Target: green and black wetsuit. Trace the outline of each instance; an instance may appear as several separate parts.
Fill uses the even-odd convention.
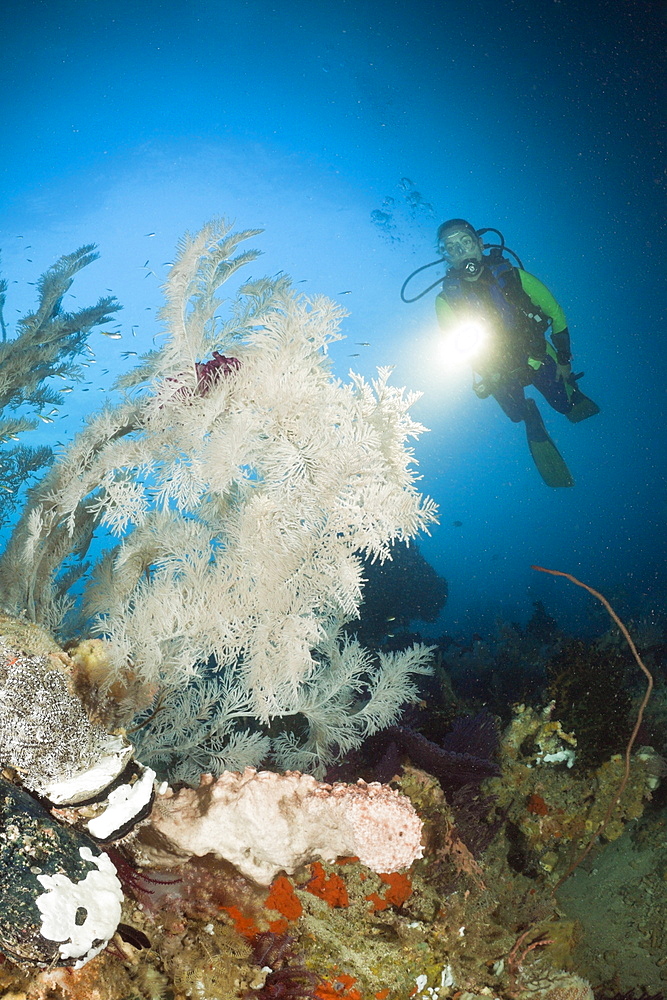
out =
[[[571,359],[569,331],[564,311],[547,287],[533,275],[514,265],[497,253],[485,257],[483,270],[475,281],[467,280],[454,269],[448,271],[436,300],[436,311],[440,326],[446,332],[462,320],[478,319],[488,327],[489,335],[479,356],[474,359],[473,368],[483,379],[473,387],[481,398],[492,394],[509,418],[515,422],[525,421],[529,449],[540,473],[547,485],[556,487],[573,485],[573,478],[546,430],[535,401],[525,397],[525,387],[532,384],[545,398],[551,407],[576,422],[598,412],[598,406],[581,393],[573,379],[561,377]]]
[[[486,256],[484,269],[476,281],[468,281],[449,271],[443,282],[443,287],[436,299],[436,313],[440,326],[445,332],[463,317],[476,317],[489,324],[491,335],[488,347],[480,357],[473,362],[474,369],[481,375],[494,381],[515,376],[526,385],[533,381],[532,373],[538,370],[548,355],[563,366],[570,361],[570,336],[564,311],[550,291],[538,278],[526,271],[512,266],[504,257],[494,260]],[[549,331],[552,343],[548,343],[546,337]]]

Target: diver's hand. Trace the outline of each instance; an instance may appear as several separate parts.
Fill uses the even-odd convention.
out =
[[[570,362],[563,364],[557,364],[557,379],[561,379],[564,383],[568,382],[571,376],[572,371]]]

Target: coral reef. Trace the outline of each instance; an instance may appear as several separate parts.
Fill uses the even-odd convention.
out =
[[[430,649],[421,644],[388,652],[387,617],[405,626],[409,605],[387,615],[379,598],[373,628],[386,647],[374,657],[352,633],[363,602],[363,567],[389,559],[436,517],[433,503],[418,492],[410,440],[423,430],[409,415],[415,396],[390,386],[388,369],[370,384],[356,375],[345,385],[331,376],[327,353],[343,313],[329,301],[297,296],[284,277],[245,285],[222,318],[217,288],[257,255],[238,248],[249,235],[215,222],[183,241],[165,289],[165,343],[119,383],[124,399],[93,417],[34,490],[0,563],[0,604],[20,618],[0,622],[1,803],[0,998],[4,1000],[420,1000],[591,1000],[590,979],[612,991],[622,975],[610,947],[601,956],[582,944],[586,915],[572,898],[578,888],[588,910],[598,875],[591,852],[640,840],[662,849],[665,828],[651,801],[665,765],[639,735],[653,680],[624,627],[608,607],[649,682],[632,724],[633,680],[620,668],[613,683],[629,691],[597,719],[587,691],[604,673],[603,647],[575,647],[539,604],[526,629],[508,626],[494,649],[479,638],[448,645],[447,655],[471,683],[455,695],[441,663],[437,680],[444,707],[420,701],[416,678],[429,672]],[[54,295],[90,257],[86,247],[40,287],[43,305],[12,350],[31,350],[47,334],[61,345],[43,356],[51,374],[84,343],[74,333],[114,304],[66,320]],[[381,770],[393,785],[321,783],[313,776],[342,761],[357,776]],[[35,380],[16,374],[26,405],[51,405]],[[175,787],[160,786],[153,805],[153,773],[133,759],[128,739]],[[664,899],[662,863],[640,870],[653,897]],[[667,977],[659,956],[642,982],[656,989]],[[664,954],[662,926],[648,930],[651,953]],[[92,572],[84,565],[94,539],[103,554]],[[442,583],[429,576],[434,602],[445,597]],[[508,692],[519,689],[527,698],[511,710]],[[606,736],[620,710],[622,717],[613,741]],[[115,842],[102,852],[91,833]],[[476,714],[483,700],[497,711]],[[544,708],[547,682],[555,697]]]
[[[452,791],[466,785],[478,785],[484,778],[498,773],[498,767],[493,759],[498,739],[496,722],[489,713],[483,712],[474,717],[459,717],[451,730],[437,744],[415,731],[405,726],[388,727],[377,739],[380,744],[392,743],[415,764],[437,777],[446,791]]]
[[[560,722],[552,717],[553,705],[540,712],[522,705],[516,708],[514,717],[501,744],[501,777],[489,779],[484,786],[494,797],[494,810],[502,815],[511,839],[510,865],[533,878],[540,869],[555,883],[568,870],[574,850],[583,850],[602,823],[610,803],[616,802],[624,772],[624,760],[618,755],[611,756],[592,772],[573,770],[577,749],[577,738],[563,730]],[[627,822],[640,817],[657,784],[660,767],[654,752],[647,747],[632,757],[629,781],[624,789],[613,817],[604,830],[604,838],[610,842],[620,836]]]
[[[514,849],[509,832],[518,816],[511,804],[507,823],[495,828],[493,839],[476,858],[460,835],[451,805],[436,778],[408,767],[398,785],[424,821],[424,856],[413,863],[409,871],[375,873],[352,857],[304,862],[290,875],[278,874],[265,888],[238,875],[228,864],[209,855],[185,861],[175,869],[137,874],[127,882],[121,925],[112,946],[79,971],[25,974],[0,966],[0,985],[11,982],[31,1000],[50,1000],[55,986],[70,1000],[93,996],[92,982],[103,1000],[161,997],[186,998],[250,996],[262,1000],[278,997],[361,1000],[403,1000],[408,996],[441,1000],[459,993],[515,1000],[587,998],[586,969],[572,968],[572,955],[581,934],[555,903],[551,889],[555,875],[537,862],[533,871],[513,868]],[[520,734],[533,733],[549,747],[544,714],[526,711],[501,737],[502,776],[484,780],[502,797],[502,783],[537,831],[532,846],[536,858],[543,845],[538,826],[550,817],[524,799],[515,782],[527,774],[547,783],[558,773],[572,783],[573,772],[565,763],[526,766],[537,758]],[[634,772],[626,793],[640,794],[640,768]],[[606,791],[592,789],[599,813],[604,809]],[[567,831],[567,813],[553,812]],[[608,791],[616,784],[620,768],[616,767]],[[560,727],[553,722],[549,732],[558,734]],[[542,788],[545,802],[552,797]],[[560,785],[557,793],[568,801]]]
[[[576,732],[580,746],[577,756],[577,766],[595,766],[600,764],[614,752],[622,751],[631,733],[634,720],[631,692],[628,685],[628,657],[614,651],[604,651],[580,640],[572,640],[547,662],[548,695],[554,704],[554,712],[566,728]]]

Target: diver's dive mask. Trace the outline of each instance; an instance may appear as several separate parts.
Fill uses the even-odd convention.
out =
[[[475,278],[480,274],[483,267],[483,256],[479,238],[471,232],[464,229],[458,230],[453,229],[444,233],[440,243],[440,249],[446,259],[454,269],[471,278]]]

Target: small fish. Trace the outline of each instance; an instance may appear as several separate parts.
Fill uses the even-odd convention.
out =
[[[126,351],[121,353],[121,358],[127,358],[131,356],[137,356],[137,352],[133,351]]]
[[[108,337],[110,339],[122,339],[122,334],[118,332],[106,331],[100,331],[101,334]]]
[[[45,423],[54,423],[53,419],[47,416],[41,415],[43,414],[38,414],[39,418]]]
[[[397,617],[393,616],[389,616],[391,617],[387,617],[386,620],[388,622],[395,621]]]
[[[352,290],[344,290],[346,291],[341,291],[336,294],[340,295],[344,295],[351,294]]]
[[[371,342],[356,342],[356,345],[366,347],[371,346],[370,343]]]
[[[358,357],[361,355],[358,353],[355,353],[348,355],[348,357]]]
[[[459,520],[456,520],[452,522],[452,526],[456,527],[460,527],[463,526],[463,522]]]
[[[72,392],[72,387],[63,387],[58,390],[63,393],[67,393]]]
[[[147,268],[149,263],[149,259],[148,258],[145,262],[145,265],[144,263],[143,268]]]
[[[145,236],[145,238],[150,238],[155,236],[157,234],[154,232],[152,232],[148,234],[144,234]]]

